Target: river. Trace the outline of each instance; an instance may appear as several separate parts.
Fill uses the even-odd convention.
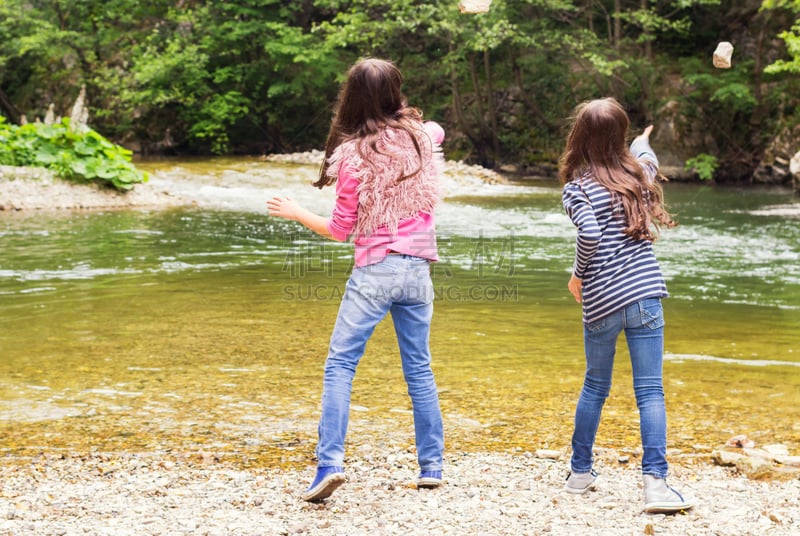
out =
[[[254,158],[141,162],[155,185],[196,201],[192,208],[93,212],[42,211],[0,214],[0,452],[24,456],[41,451],[136,450],[214,452],[252,463],[305,464],[313,453],[323,362],[343,283],[352,264],[352,247],[321,240],[294,223],[267,217],[264,200],[276,193],[292,195],[314,211],[326,215],[333,205],[333,189],[313,189],[315,166],[268,163]],[[583,368],[580,309],[566,290],[576,231],[562,210],[558,183],[488,184],[467,173],[448,177],[446,198],[436,215],[442,261],[432,270],[437,294],[431,341],[449,450],[567,449]],[[761,443],[784,443],[796,454],[800,446],[800,216],[798,201],[788,190],[667,184],[666,198],[680,225],[665,232],[655,247],[672,296],[665,300],[666,332],[665,388],[669,419],[669,446],[674,452],[703,455],[738,433]],[[390,321],[378,327],[355,379],[350,440],[355,446],[374,429],[382,430],[384,442],[413,445],[410,411]],[[614,383],[598,436],[598,447],[636,453],[639,439],[627,354],[621,340]]]

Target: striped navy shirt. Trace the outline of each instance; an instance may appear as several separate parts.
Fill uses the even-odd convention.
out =
[[[625,234],[624,210],[621,202],[612,200],[611,193],[597,182],[587,173],[565,184],[562,194],[563,207],[577,228],[576,253],[573,271],[575,277],[583,279],[583,323],[589,324],[642,299],[668,296],[666,285],[652,248],[652,242],[645,240],[635,240]],[[646,140],[637,139],[629,148],[642,166],[647,179],[654,180],[658,169],[658,159]]]

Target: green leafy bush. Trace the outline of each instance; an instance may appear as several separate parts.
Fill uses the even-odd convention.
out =
[[[138,170],[131,162],[132,152],[111,142],[95,131],[87,128],[77,131],[70,129],[69,118],[64,118],[60,123],[50,124],[35,123],[19,126],[6,124],[4,117],[0,117],[0,164],[16,166],[36,166],[51,169],[64,179],[80,182],[96,182],[121,190],[131,190],[135,184],[146,182],[148,178],[147,174]]]
[[[702,181],[709,180],[713,178],[714,173],[718,167],[718,160],[715,156],[704,153],[701,153],[694,157],[689,159],[685,163],[685,169],[688,171],[694,171]]]

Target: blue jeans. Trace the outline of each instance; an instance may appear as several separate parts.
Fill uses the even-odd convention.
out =
[[[418,461],[422,471],[442,470],[444,444],[442,419],[434,376],[432,371],[429,344],[430,325],[433,311],[433,289],[428,261],[419,257],[391,254],[378,263],[354,269],[346,285],[331,339],[324,374],[321,416],[318,429],[319,441],[316,450],[319,466],[343,466],[344,446],[348,422],[352,381],[368,340],[377,324],[390,312],[397,337],[404,376],[412,403]]]
[[[666,415],[662,379],[664,317],[660,298],[651,298],[635,303],[592,323],[584,325],[584,342],[586,358],[586,370],[583,388],[576,408],[574,433],[572,439],[572,449],[571,470],[576,473],[586,473],[592,469],[593,455],[592,450],[604,403],[610,391],[616,343],[619,334],[624,330],[632,365],[633,385],[640,418],[640,430],[643,450],[642,473],[662,478],[667,477],[668,467],[666,459]]]

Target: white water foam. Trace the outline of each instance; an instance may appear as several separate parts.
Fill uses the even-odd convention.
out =
[[[800,362],[773,360],[749,360],[692,354],[675,354],[665,353],[664,358],[665,360],[678,362],[683,361],[712,361],[721,363],[756,367],[779,366],[800,367]]]
[[[7,278],[19,281],[71,280],[88,280],[103,276],[141,273],[137,270],[132,268],[119,269],[115,268],[91,268],[85,264],[80,264],[71,269],[53,270],[0,270],[0,278]],[[51,290],[48,286],[44,288],[32,289],[36,291]],[[27,292],[31,292],[30,288]]]
[[[335,187],[316,188],[310,185],[317,178],[317,168],[313,166],[277,166],[266,163],[244,163],[223,172],[195,174],[190,169],[175,167],[153,173],[150,182],[156,187],[187,199],[202,208],[261,213],[266,214],[266,201],[273,196],[287,196],[296,200],[307,209],[318,214],[330,214],[335,204]],[[478,228],[487,236],[497,236],[512,233],[530,236],[566,236],[573,228],[565,214],[521,209],[492,209],[469,203],[466,198],[495,198],[509,196],[536,196],[551,200],[555,210],[560,211],[560,190],[538,186],[523,186],[499,183],[488,183],[476,175],[467,174],[456,177],[446,175],[443,181],[444,199],[437,211],[437,226],[446,234],[458,236],[474,236]]]
[[[786,204],[766,206],[759,209],[744,211],[745,213],[760,216],[775,216],[793,218],[800,218],[800,203],[795,204]]]

